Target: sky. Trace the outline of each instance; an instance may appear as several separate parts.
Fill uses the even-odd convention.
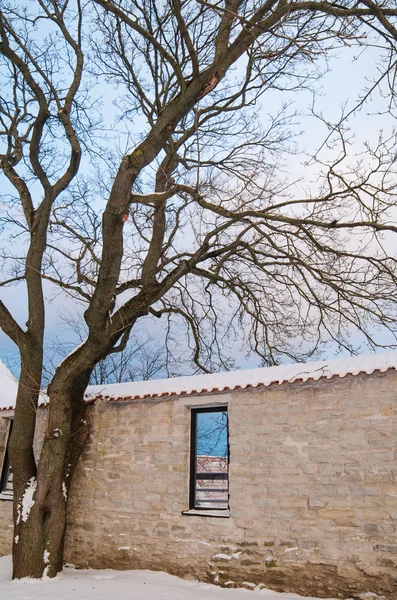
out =
[[[197,455],[202,455],[226,457],[228,454],[227,411],[217,411],[215,412],[198,412],[196,416],[196,451]]]
[[[367,83],[378,76],[379,51],[375,48],[369,48],[361,54],[353,48],[341,48],[339,56],[330,60],[330,71],[323,76],[319,93],[316,98],[316,110],[323,113],[329,121],[338,122],[343,105],[346,112],[354,107]],[[326,128],[309,113],[313,98],[311,93],[305,90],[288,98],[280,92],[273,92],[266,96],[266,106],[262,108],[263,119],[270,113],[275,113],[282,102],[291,101],[294,107],[300,114],[296,129],[302,131],[299,140],[300,152],[288,157],[285,167],[286,176],[291,180],[303,178],[306,184],[315,181],[315,169],[307,165],[308,157],[314,154],[321,145],[327,134]],[[350,124],[354,137],[352,148],[352,155],[359,155],[363,150],[365,141],[375,142],[381,130],[390,131],[394,125],[394,118],[385,112],[385,101],[378,94],[374,94],[359,112],[351,117]],[[44,283],[47,302],[47,337],[54,335],[65,335],[59,317],[63,312],[74,310],[74,302],[70,299],[59,297],[51,284]],[[7,288],[0,288],[0,297],[12,310],[18,321],[23,325],[26,320],[26,299],[23,284]],[[0,331],[0,357],[17,375],[18,363],[14,346],[4,334]],[[102,111],[110,124],[114,110],[111,106],[115,91],[109,90],[103,97]],[[248,368],[257,366],[259,360],[255,357],[244,357],[239,354],[236,358],[236,366]],[[379,332],[377,336],[380,343],[388,339],[385,332]],[[324,149],[320,156],[324,159],[328,159],[331,153]],[[154,330],[158,336],[161,330],[156,322]],[[394,240],[386,241],[393,252]],[[152,324],[148,322],[148,329],[153,328]]]

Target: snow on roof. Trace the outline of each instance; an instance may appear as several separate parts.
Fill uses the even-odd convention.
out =
[[[88,386],[85,396],[86,401],[91,402],[98,398],[102,398],[111,401],[201,394],[228,391],[287,383],[302,382],[324,378],[341,377],[348,375],[371,374],[375,371],[384,372],[390,369],[397,369],[397,351],[378,354],[338,359],[285,365],[204,375],[197,375],[155,380],[121,383],[98,386]],[[0,389],[4,392],[8,386],[9,393],[0,393],[0,410],[12,409],[15,404],[17,382],[5,365],[0,360]],[[47,399],[43,393],[40,405],[47,404]]]
[[[390,369],[397,369],[397,351],[379,354],[304,363],[297,363],[271,367],[203,375],[197,375],[158,380],[143,381],[95,386],[88,386],[86,393],[86,400],[93,400],[97,398],[103,398],[111,400],[120,400],[198,394],[268,386],[275,384],[301,382],[323,378],[329,379],[335,376],[357,375],[361,373],[370,374],[376,371],[384,372]]]
[[[14,410],[19,382],[0,359],[0,410]],[[43,390],[42,392],[41,390],[39,398],[39,406],[45,406],[48,402],[48,398]]]
[[[18,383],[16,379],[2,361],[0,361],[0,409],[8,408],[15,405],[16,396],[18,387]]]

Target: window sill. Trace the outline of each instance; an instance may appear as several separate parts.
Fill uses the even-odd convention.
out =
[[[229,509],[212,510],[204,509],[190,509],[185,511],[182,511],[182,515],[193,516],[215,517],[216,518],[230,518],[231,514]]]
[[[13,500],[13,495],[3,494],[0,493],[0,500],[11,501]]]

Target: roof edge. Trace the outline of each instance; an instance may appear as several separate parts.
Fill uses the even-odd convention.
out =
[[[237,385],[232,387],[214,388],[210,390],[205,389],[188,391],[155,393],[142,395],[137,394],[133,395],[116,396],[99,394],[85,399],[85,403],[89,405],[94,403],[99,400],[102,400],[109,403],[118,402],[124,402],[138,400],[148,400],[158,398],[187,397],[208,394],[221,394],[225,392],[231,392],[237,390],[247,390],[259,388],[266,388],[277,385],[290,384],[288,385],[301,384],[313,381],[331,380],[337,378],[342,379],[349,376],[354,377],[363,374],[369,376],[376,372],[383,373],[392,370],[397,371],[397,367],[393,366],[389,366],[385,369],[379,368],[375,368],[370,372],[362,370],[352,373],[346,373],[342,375],[336,373],[330,376],[324,375],[319,377],[295,378],[291,381],[285,380],[275,380],[269,383],[262,383],[242,385]]]
[[[289,365],[285,365],[204,375],[197,375],[158,380],[153,380],[96,386],[89,386],[86,391],[85,402],[89,405],[100,399],[109,402],[116,402],[165,398],[195,396],[207,394],[219,394],[236,390],[255,389],[260,387],[267,388],[275,385],[304,383],[310,381],[327,380],[363,374],[369,376],[376,372],[384,373],[390,370],[397,371],[397,352],[386,353],[307,363],[293,363]],[[5,407],[0,407],[0,412],[11,411],[15,408],[13,404]],[[42,400],[39,404],[40,408],[45,406],[49,403]]]

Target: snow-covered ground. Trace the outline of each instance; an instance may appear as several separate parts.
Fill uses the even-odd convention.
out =
[[[26,580],[11,581],[11,557],[1,557],[0,562],[0,598],[6,600],[12,599],[23,600],[166,600],[232,600],[289,600],[303,600],[301,596],[290,594],[282,594],[268,590],[260,590],[250,591],[243,589],[227,589],[194,581],[187,581],[161,572],[141,571],[93,570],[82,570],[66,569],[54,579],[47,579],[42,581]],[[307,598],[304,600],[317,600]]]

